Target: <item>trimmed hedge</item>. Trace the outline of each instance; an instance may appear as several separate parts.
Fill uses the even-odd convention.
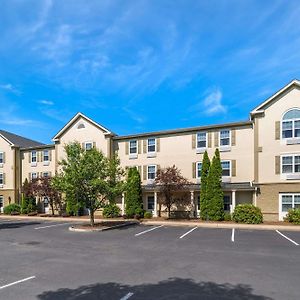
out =
[[[152,213],[148,211],[147,210],[144,214],[144,218],[147,219],[151,219],[152,217]]]
[[[119,217],[120,215],[121,210],[120,209],[116,204],[109,204],[105,206],[103,210],[103,216],[107,218],[110,218]]]
[[[232,219],[232,217],[230,213],[226,212],[224,214],[224,221],[231,221]]]
[[[287,214],[285,220],[286,221],[287,221],[294,224],[300,224],[300,210],[299,208],[297,209],[290,209]]]
[[[20,213],[21,209],[20,205],[13,203],[14,204],[10,204],[6,206],[5,206],[3,211],[5,215],[6,214],[11,215],[11,214]]]
[[[232,218],[235,222],[239,223],[254,224],[258,224],[263,222],[263,216],[261,211],[260,208],[253,206],[255,205],[249,204],[240,204],[235,207],[234,213],[232,214]]]

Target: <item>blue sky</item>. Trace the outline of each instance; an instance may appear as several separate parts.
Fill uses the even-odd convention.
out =
[[[271,1],[209,0],[205,1],[173,0],[149,1],[61,0],[1,0],[0,21],[0,128],[48,143],[55,134],[76,112],[80,111],[120,135],[142,132],[244,120],[249,117],[249,111],[294,78],[300,78],[300,7],[298,1]]]

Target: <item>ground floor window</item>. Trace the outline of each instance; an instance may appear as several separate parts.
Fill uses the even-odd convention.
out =
[[[224,211],[230,211],[230,208],[231,200],[229,195],[224,195],[223,197],[224,207]]]
[[[300,193],[298,194],[282,194],[281,197],[281,211],[284,212],[288,212],[289,209],[300,208]]]
[[[2,213],[3,212],[4,202],[4,198],[1,194],[0,197],[0,212]]]
[[[148,196],[147,199],[147,209],[150,210],[154,210],[154,196]]]

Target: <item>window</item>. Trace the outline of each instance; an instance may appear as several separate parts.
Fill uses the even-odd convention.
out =
[[[197,172],[196,170],[197,174],[196,173],[197,177],[197,178],[201,178],[202,163],[200,162],[198,162],[197,165]]]
[[[0,164],[3,164],[4,162],[4,153],[2,152],[0,152]]]
[[[229,195],[224,195],[223,199],[224,205],[224,211],[230,211],[230,208],[231,200]]]
[[[300,194],[282,194],[281,197],[281,208],[282,212],[288,212],[289,208],[290,209],[300,208]]]
[[[91,150],[93,147],[93,143],[91,142],[85,142],[84,146],[85,145],[84,149],[85,147],[85,150]]]
[[[300,155],[290,155],[286,156],[282,156],[282,172],[283,174],[300,173]]]
[[[147,199],[147,209],[150,210],[154,210],[154,196],[148,196]]]
[[[230,146],[230,130],[221,130],[220,133],[220,147],[225,146]]]
[[[81,129],[85,128],[85,125],[83,123],[79,123],[77,126],[77,129]]]
[[[137,146],[138,148],[137,144],[137,140],[133,140],[129,142],[129,154],[137,154],[138,151]]]
[[[45,178],[49,177],[49,172],[43,172],[43,177],[47,177]]]
[[[155,138],[151,138],[149,139],[148,140],[148,153],[151,152],[156,152],[156,140]]]
[[[205,132],[199,132],[201,133],[197,133],[197,148],[206,148],[207,133]]]
[[[300,110],[298,109],[292,109],[284,114],[282,121],[282,139],[293,138],[300,138]]]
[[[37,179],[37,174],[38,173],[35,172],[31,173],[31,180]]]
[[[48,162],[49,160],[49,150],[44,150],[43,153],[43,160],[44,162]]]
[[[156,175],[156,167],[155,165],[151,165],[149,166],[148,167],[148,180],[154,180]]]
[[[32,151],[31,154],[31,161],[32,163],[36,163],[37,161],[37,151]]]
[[[2,213],[3,212],[4,202],[4,198],[1,194],[0,199],[0,212]]]
[[[222,170],[222,176],[225,177],[229,177],[231,176],[230,167],[230,161],[223,161],[221,162]]]
[[[0,173],[0,185],[3,186],[4,182],[4,177],[3,173]]]

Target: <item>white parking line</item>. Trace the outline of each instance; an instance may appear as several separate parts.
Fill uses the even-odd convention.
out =
[[[234,242],[235,236],[235,228],[232,228],[232,230],[231,241]]]
[[[0,289],[3,289],[17,284],[20,283],[36,278],[36,276],[32,276],[25,278],[14,282],[12,283],[6,284],[8,285],[0,286]]]
[[[187,235],[196,229],[197,229],[197,226],[193,228],[179,237],[181,239],[185,237]]]
[[[291,242],[297,246],[299,246],[299,244],[291,239],[280,232],[281,231],[276,230],[276,232]]]
[[[126,300],[130,298],[132,296],[133,296],[134,293],[129,292],[129,293],[125,295],[125,296],[120,299],[121,300]]]
[[[157,226],[149,229],[136,234],[134,235],[137,236],[138,236],[146,233],[154,230],[160,228],[164,226],[165,225],[159,225],[161,226]]]
[[[52,227],[66,225],[70,223],[61,223],[59,224],[50,225],[46,226],[42,226],[34,228],[35,229],[41,229],[48,228]]]

